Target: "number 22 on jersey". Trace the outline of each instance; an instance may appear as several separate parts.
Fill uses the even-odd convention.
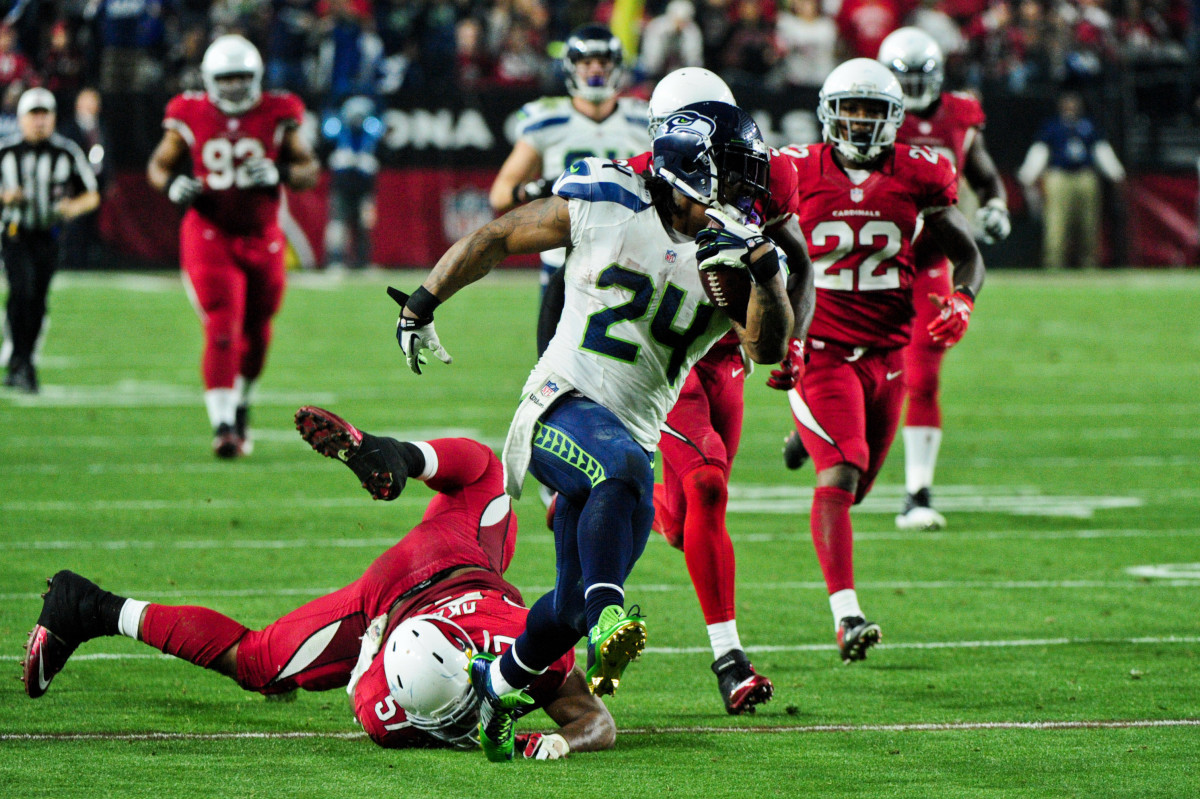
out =
[[[887,263],[899,253],[902,247],[902,233],[898,225],[890,221],[873,219],[865,222],[857,230],[847,220],[834,220],[819,222],[813,229],[809,239],[811,250],[821,254],[813,259],[815,287],[843,291],[866,291],[896,289],[900,288],[900,268]]]

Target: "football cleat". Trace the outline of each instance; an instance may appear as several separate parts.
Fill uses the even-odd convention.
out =
[[[373,436],[360,431],[348,422],[329,411],[311,406],[302,406],[295,414],[295,425],[304,440],[316,451],[324,456],[342,461],[355,473],[364,488],[377,500],[393,500],[402,492],[409,474],[408,460],[398,442],[390,438]]]
[[[514,754],[514,727],[516,719],[534,705],[534,700],[522,690],[515,690],[499,696],[491,686],[490,669],[496,655],[484,653],[476,653],[466,666],[472,690],[480,697],[480,711],[479,732],[480,744],[488,760],[492,762],[512,761]]]
[[[590,690],[595,696],[612,695],[618,688],[624,671],[630,662],[639,658],[646,644],[646,626],[638,606],[633,606],[627,613],[620,605],[611,605],[604,608],[597,623],[591,630],[588,637],[588,666],[586,675]]]
[[[908,531],[936,531],[946,528],[946,522],[945,517],[931,507],[931,500],[930,489],[926,487],[913,494],[908,494],[902,513],[894,517],[898,529]]]
[[[730,715],[739,715],[745,713],[755,714],[756,705],[769,701],[773,694],[773,685],[768,678],[757,673],[742,650],[736,649],[727,653],[712,664],[712,670],[717,677],[720,691],[727,711]]]
[[[27,653],[22,663],[22,677],[27,695],[32,698],[38,698],[45,694],[53,678],[61,671],[72,654],[81,643],[102,634],[95,616],[96,604],[102,592],[94,583],[70,571],[62,570],[46,581],[50,589],[43,595],[43,607],[37,623],[30,632],[25,648]],[[87,605],[90,611],[84,610],[83,605]]]
[[[837,642],[843,663],[847,663],[866,659],[866,650],[880,642],[882,638],[881,630],[878,624],[867,621],[860,616],[842,618],[839,623],[837,633]]]
[[[785,438],[783,449],[783,455],[785,467],[790,470],[797,470],[801,468],[808,459],[809,455],[804,446],[798,432],[794,430]]]
[[[10,362],[9,369],[4,381],[5,386],[30,394],[37,394],[40,390],[35,368],[31,362],[26,361],[22,362]]]
[[[243,455],[249,455],[252,453],[254,446],[253,440],[250,438],[248,424],[248,405],[244,404],[239,404],[236,409],[234,428],[235,433],[240,442]]]
[[[214,432],[213,445],[214,454],[218,457],[224,459],[234,459],[243,455],[242,440],[237,434],[233,425],[222,422]]]

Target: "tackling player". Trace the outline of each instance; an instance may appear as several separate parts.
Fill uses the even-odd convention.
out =
[[[232,678],[244,689],[269,695],[296,690],[347,689],[354,715],[372,740],[384,747],[475,747],[480,702],[471,689],[465,667],[473,652],[501,653],[522,630],[527,613],[518,590],[502,578],[515,548],[517,521],[504,490],[502,465],[489,448],[468,439],[403,442],[362,432],[329,411],[307,406],[296,412],[297,428],[316,451],[347,463],[375,499],[395,500],[409,478],[422,480],[437,492],[419,524],[369,566],[359,579],[342,589],[308,603],[259,631],[205,607],[159,605],[116,596],[68,570],[52,577],[38,622],[30,635],[22,674],[29,697],[41,697],[79,644],[104,635],[125,635]],[[531,683],[522,713],[540,705],[561,728],[553,734],[524,736],[523,751],[530,758],[557,759],[571,752],[607,749],[615,742],[615,726],[604,704],[590,694],[572,651],[567,651]]]
[[[670,116],[653,142],[654,177],[641,176],[628,167],[595,157],[577,161],[555,184],[552,197],[517,208],[454,244],[412,296],[393,293],[404,305],[396,332],[411,369],[419,375],[425,349],[447,364],[450,360],[433,327],[436,307],[481,277],[506,256],[567,245],[565,310],[555,335],[528,379],[504,449],[508,492],[519,497],[526,472],[558,492],[555,515],[556,588],[533,604],[524,632],[503,656],[489,665],[481,656],[472,661],[472,681],[486,698],[480,734],[489,757],[502,760],[511,744],[492,723],[511,711],[514,695],[585,635],[588,639],[588,680],[595,694],[614,693],[629,662],[644,649],[647,628],[636,606],[626,610],[624,583],[646,544],[653,517],[653,455],[666,414],[676,400],[691,367],[732,325],[707,302],[696,264],[737,254],[755,282],[744,325],[734,327],[751,360],[767,364],[782,358],[793,320],[776,249],[745,216],[766,196],[769,162],[761,134],[747,113],[724,103],[695,103]]]
[[[767,677],[757,673],[742,647],[735,616],[736,561],[726,522],[729,476],[740,442],[744,408],[743,387],[752,363],[743,358],[737,334],[730,330],[698,361],[686,378],[678,399],[667,415],[658,446],[662,454],[663,483],[654,485],[654,529],[682,552],[702,610],[714,657],[712,666],[726,710],[733,715],[750,712],[773,695],[773,685]],[[788,257],[790,297],[799,329],[792,335],[802,341],[814,305],[811,267],[795,217],[796,172],[789,158],[770,150],[769,197],[760,213],[765,222],[764,231]],[[650,100],[650,128],[652,137],[673,112],[693,102],[714,101],[736,104],[731,91],[721,78],[706,69],[689,67],[670,72],[656,85]],[[639,174],[653,174],[653,153],[644,153],[622,162]],[[790,375],[775,370],[767,384],[785,390],[795,384]]]
[[[515,146],[501,167],[490,190],[489,201],[495,211],[502,214],[523,203],[549,196],[552,184],[573,163],[585,157],[600,157],[612,160],[625,158],[648,149],[646,103],[633,97],[616,97],[624,79],[623,46],[607,27],[589,23],[574,30],[566,41],[563,60],[569,97],[544,97],[523,106],[518,115]],[[565,248],[556,248],[541,254],[542,268],[541,280],[543,303],[552,275],[564,265]],[[552,325],[547,331],[539,322],[538,355],[542,354],[554,333]]]
[[[947,158],[933,150],[894,143],[904,116],[903,95],[894,74],[873,59],[853,59],[834,69],[821,88],[818,116],[823,126],[824,144],[784,148],[795,163],[798,173],[800,221],[813,262],[817,295],[815,315],[809,332],[810,359],[804,368],[797,353],[791,354],[804,376],[788,396],[802,443],[813,459],[817,477],[809,525],[827,586],[840,654],[845,662],[861,660],[882,635],[878,625],[865,619],[854,588],[850,507],[865,498],[880,470],[898,426],[903,397],[904,348],[910,341],[914,303],[933,302],[939,312],[926,328],[932,341],[947,348],[962,338],[984,278],[984,265],[966,219],[957,208],[957,172]],[[914,299],[912,291],[916,268],[914,239],[923,226],[953,265],[953,292]]]
[[[186,209],[180,231],[180,259],[189,292],[204,327],[205,343],[202,361],[206,408],[214,431],[213,450],[219,458],[235,458],[249,453],[248,410],[253,384],[262,371],[271,336],[271,320],[279,308],[285,287],[284,236],[277,221],[281,185],[297,191],[316,185],[320,164],[298,130],[305,109],[299,98],[288,92],[261,92],[263,65],[257,48],[239,35],[219,36],[206,50],[201,66],[206,92],[186,92],[171,99],[165,111],[163,135],[146,169],[150,184]]]

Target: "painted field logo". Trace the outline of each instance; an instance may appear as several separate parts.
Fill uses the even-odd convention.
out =
[[[540,390],[541,394],[546,397],[550,397],[558,391],[559,387],[552,381],[548,381]]]

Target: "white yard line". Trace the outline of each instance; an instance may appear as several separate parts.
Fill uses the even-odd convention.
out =
[[[908,732],[948,732],[1006,730],[1051,731],[1090,729],[1138,729],[1188,727],[1200,726],[1200,719],[1130,719],[1114,720],[952,722],[947,723],[927,722],[884,724],[737,726],[693,726],[639,727],[620,729],[619,735],[653,735],[676,734],[701,735],[718,734],[768,734]],[[74,733],[0,733],[0,741],[27,742],[164,741],[284,740],[309,739],[357,740],[367,737],[361,732],[337,732],[287,731],[283,732],[227,732],[205,733],[165,732],[126,733],[110,732]]]

